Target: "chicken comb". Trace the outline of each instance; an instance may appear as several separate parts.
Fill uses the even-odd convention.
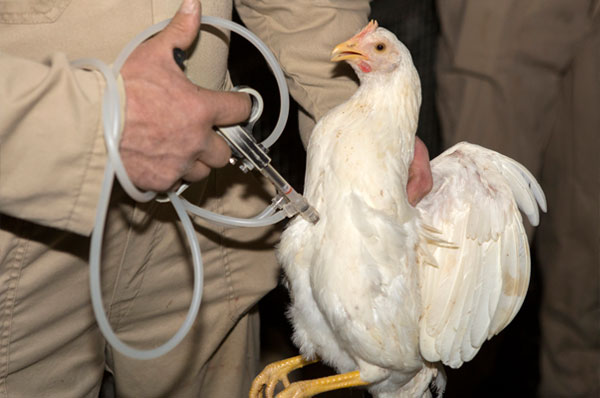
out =
[[[354,37],[359,39],[370,33],[374,31],[378,28],[378,24],[376,20],[372,20]]]

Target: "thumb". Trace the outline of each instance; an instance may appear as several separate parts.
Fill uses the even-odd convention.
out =
[[[201,12],[201,8],[199,0],[183,0],[182,4],[170,22],[159,35],[160,39],[164,41],[174,48],[180,48],[184,50],[190,47],[196,38],[200,27]]]

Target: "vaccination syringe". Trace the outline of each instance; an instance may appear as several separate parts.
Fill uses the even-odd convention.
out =
[[[265,149],[259,144],[245,127],[237,125],[235,126],[219,128],[218,132],[228,143],[232,151],[232,155],[231,162],[238,165],[243,172],[247,172],[255,168],[261,172],[276,188],[278,192],[278,196],[275,200],[280,208],[290,217],[298,213],[306,220],[314,224],[318,223],[319,217],[318,212],[308,203],[306,199],[293,188],[277,171],[271,164],[271,159],[267,154]],[[259,99],[258,93],[251,89],[239,89],[239,91],[244,91]]]

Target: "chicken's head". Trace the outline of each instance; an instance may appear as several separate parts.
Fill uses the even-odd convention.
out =
[[[336,46],[332,52],[331,57],[331,61],[347,61],[353,68],[361,79],[365,74],[385,74],[393,72],[403,65],[407,64],[412,66],[412,59],[408,50],[392,33],[385,29],[378,26],[377,22],[373,20],[357,34],[348,40]]]

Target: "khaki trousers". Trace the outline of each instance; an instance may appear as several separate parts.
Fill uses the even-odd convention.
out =
[[[117,397],[245,397],[258,366],[258,315],[255,310],[255,303],[277,283],[278,270],[272,249],[277,238],[272,227],[242,229],[217,227],[207,224],[197,224],[205,271],[204,292],[200,312],[193,328],[181,344],[161,358],[141,362],[124,356],[107,346],[97,327],[90,303],[87,259],[89,239],[30,224],[13,218],[3,217],[0,232],[0,326],[0,397],[97,397],[105,368],[114,374]],[[167,341],[181,325],[190,305],[192,289],[191,259],[183,233],[169,204],[153,203],[135,206],[119,189],[115,188],[104,241],[102,268],[104,302],[113,328],[122,340],[135,347],[149,349]],[[250,217],[263,207],[267,194],[251,177],[229,167],[215,172],[205,183],[192,187],[187,197],[201,198],[200,205],[225,214]],[[241,197],[243,192],[244,206],[230,198]]]
[[[490,147],[510,156],[525,164],[540,180],[548,199],[548,214],[543,216],[534,242],[543,284],[541,311],[541,382],[538,393],[545,397],[600,397],[600,253],[600,162],[600,5],[598,1],[580,0],[514,1],[480,0],[440,0],[438,4],[442,34],[439,49],[437,71],[439,89],[438,104],[446,145],[465,140]]]

